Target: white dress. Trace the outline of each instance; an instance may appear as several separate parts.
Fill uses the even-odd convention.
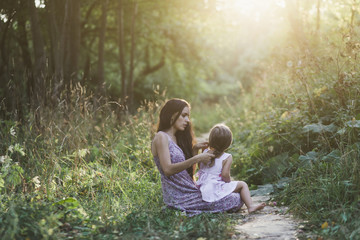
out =
[[[231,194],[235,189],[237,185],[237,181],[232,181],[228,183],[224,182],[221,176],[223,161],[231,155],[227,153],[223,153],[220,157],[215,159],[215,163],[211,168],[207,165],[200,163],[200,169],[198,172],[199,179],[196,183],[200,190],[202,195],[202,199],[207,202],[214,202]],[[206,152],[207,150],[203,151]]]

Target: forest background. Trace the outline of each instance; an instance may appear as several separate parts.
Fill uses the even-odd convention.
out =
[[[274,183],[278,203],[288,205],[293,212],[306,221],[304,230],[316,238],[360,239],[360,176],[359,172],[360,90],[359,56],[360,50],[360,2],[356,0],[203,0],[100,0],[1,0],[0,8],[0,239],[55,239],[78,238],[108,239],[137,238],[231,238],[234,221],[242,215],[220,214],[204,214],[191,218],[163,208],[159,174],[152,160],[149,143],[155,131],[159,109],[166,99],[178,97],[188,100],[192,106],[191,118],[197,135],[207,132],[213,124],[226,121],[234,133],[234,143],[229,151],[234,155],[233,178],[245,180],[255,189],[257,184]],[[281,179],[286,184],[275,184]]]

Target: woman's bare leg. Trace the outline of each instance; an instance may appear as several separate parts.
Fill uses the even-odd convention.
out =
[[[241,198],[243,202],[244,202],[248,209],[249,214],[250,213],[263,209],[266,205],[267,204],[263,203],[258,205],[254,205],[251,198],[250,192],[248,186],[245,182],[241,181],[238,181],[237,186],[234,191],[240,193]]]

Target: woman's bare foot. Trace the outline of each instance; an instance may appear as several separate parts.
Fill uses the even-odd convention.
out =
[[[266,203],[262,203],[259,205],[253,205],[248,208],[248,212],[251,213],[252,213],[259,210],[263,209],[266,205]]]

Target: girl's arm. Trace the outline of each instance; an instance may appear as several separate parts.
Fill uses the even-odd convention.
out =
[[[229,182],[231,181],[230,176],[230,170],[232,162],[232,156],[231,154],[228,158],[223,161],[223,165],[221,174],[222,178],[223,181],[228,183]]]
[[[153,143],[155,156],[158,156],[160,161],[160,165],[165,175],[169,177],[186,169],[192,166],[197,163],[201,162],[208,163],[214,155],[212,154],[206,153],[202,153],[186,160],[182,162],[176,163],[171,163],[170,154],[168,144],[169,146],[169,141],[165,133],[158,132],[154,138]]]

